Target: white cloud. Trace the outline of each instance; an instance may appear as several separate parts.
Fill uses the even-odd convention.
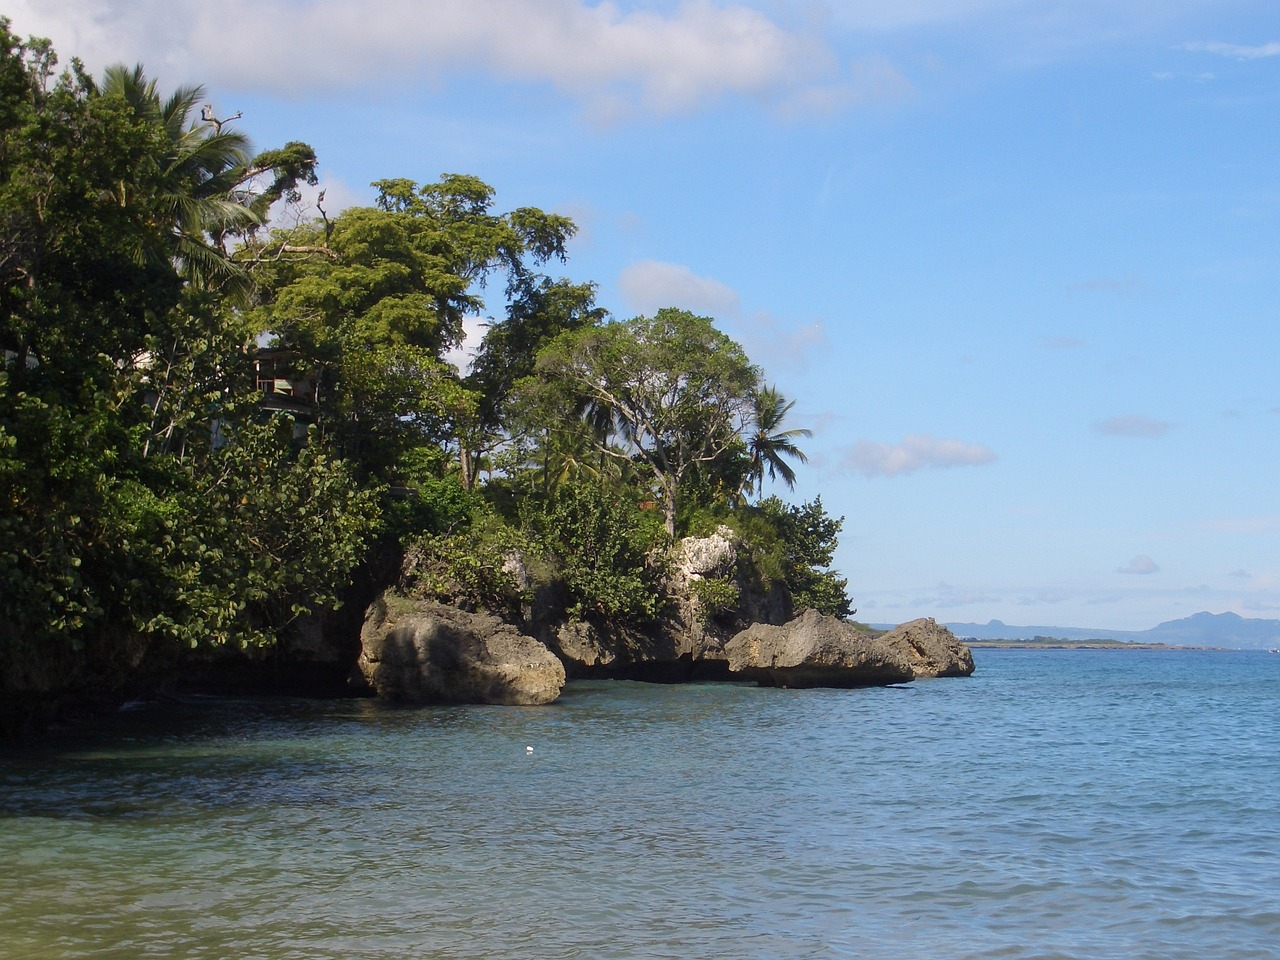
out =
[[[452,365],[463,375],[468,373],[472,362],[489,325],[489,320],[479,316],[465,316],[463,320],[463,330],[464,338],[462,343],[444,353],[443,359]]]
[[[800,366],[813,350],[826,343],[826,331],[818,321],[798,326],[763,310],[746,316],[741,309],[741,298],[734,289],[716,279],[696,274],[689,266],[653,260],[642,260],[629,265],[619,276],[619,288],[630,310],[650,315],[664,307],[677,307],[714,317],[724,326],[729,326],[749,356],[757,360],[767,360],[769,365]]]
[[[714,279],[697,275],[688,266],[652,260],[641,260],[626,267],[619,276],[619,288],[630,309],[649,315],[664,307],[679,307],[700,313],[715,314],[737,313],[740,308],[740,298],[732,288]]]
[[[1280,42],[1270,42],[1259,45],[1244,45],[1220,42],[1186,43],[1182,48],[1194,52],[1204,52],[1240,60],[1252,60],[1280,56]]]
[[[1157,438],[1162,436],[1172,427],[1171,423],[1152,419],[1141,415],[1125,415],[1111,418],[1095,423],[1094,428],[1098,433],[1108,436],[1144,438]]]
[[[833,116],[846,109],[867,105],[898,103],[915,97],[916,89],[888,58],[882,55],[872,55],[851,61],[847,77],[830,84],[816,84],[805,86],[781,102],[779,112],[784,118],[800,120]]]
[[[297,95],[413,84],[458,74],[486,73],[509,81],[547,84],[582,103],[589,114],[606,119],[641,109],[660,114],[691,111],[726,95],[744,96],[775,105],[829,96],[814,91],[844,90],[841,96],[855,101],[900,94],[901,79],[887,62],[871,60],[845,72],[826,40],[810,27],[791,28],[744,3],[691,0],[659,9],[572,0],[388,0],[366,5],[340,0],[232,0],[211,4],[188,0],[10,0],[10,14],[18,32],[49,34],[65,57],[80,55],[95,72],[114,60],[142,60],[152,74],[171,84],[195,80],[230,89],[265,89]]]
[[[294,204],[280,201],[271,208],[268,225],[273,229],[281,228],[288,229],[303,223],[309,223],[318,216],[321,209],[328,218],[332,219],[349,207],[372,205],[373,195],[371,190],[360,191],[353,189],[340,179],[332,177],[322,177],[316,186],[303,184],[298,187],[301,202]]]
[[[929,468],[939,469],[962,466],[974,466],[993,463],[998,455],[986,445],[924,435],[908,435],[897,444],[885,444],[861,440],[843,458],[843,466],[867,477],[884,476],[898,476]]]
[[[1117,568],[1117,572],[1134,575],[1148,575],[1157,572],[1160,568],[1151,557],[1144,555],[1140,555],[1133,558],[1127,566]]]

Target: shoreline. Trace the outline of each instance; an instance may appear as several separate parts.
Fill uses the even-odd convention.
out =
[[[1098,640],[1039,642],[1031,640],[976,640],[962,637],[960,641],[971,649],[1034,649],[1057,650],[1111,650],[1182,651],[1243,652],[1242,648],[1234,648],[1210,646],[1180,646],[1157,643],[1134,643],[1119,641]]]

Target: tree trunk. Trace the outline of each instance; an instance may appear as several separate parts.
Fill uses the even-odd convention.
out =
[[[472,490],[474,485],[474,466],[472,453],[467,444],[459,443],[459,461],[461,472],[461,477],[463,488],[468,491]]]

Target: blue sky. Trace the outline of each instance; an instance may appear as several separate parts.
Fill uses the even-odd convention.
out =
[[[142,61],[165,88],[194,81],[263,148],[299,138],[316,146],[329,209],[371,200],[370,180],[472,172],[495,186],[500,209],[529,204],[571,215],[581,227],[563,274],[599,284],[601,304],[621,318],[675,304],[715,317],[796,403],[795,423],[815,430],[794,498],[821,498],[846,524],[837,560],[864,621],[893,622],[913,618],[1138,629],[1203,610],[1280,618],[1280,331],[1280,6],[1272,0],[769,0],[587,3],[582,0],[227,0],[8,0],[15,31],[51,36],[64,60],[77,53],[95,73],[110,61]]]

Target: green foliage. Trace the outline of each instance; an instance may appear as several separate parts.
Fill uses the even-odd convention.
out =
[[[336,609],[340,593],[363,558],[365,545],[379,528],[378,489],[359,486],[349,468],[312,441],[296,452],[275,423],[245,422],[231,429],[231,441],[211,456],[204,468],[191,476],[177,548],[176,591],[178,618],[163,615],[158,622],[182,635],[189,643],[264,642],[300,616],[320,609]]]
[[[406,595],[492,611],[517,620],[522,607],[531,601],[530,589],[519,577],[516,559],[530,556],[531,548],[527,538],[492,514],[483,513],[473,523],[460,531],[423,535],[409,546],[403,568],[401,589]]]
[[[746,439],[747,467],[742,487],[760,493],[766,474],[771,481],[780,478],[789,489],[794,486],[796,475],[787,459],[793,459],[801,463],[807,462],[807,456],[796,446],[795,439],[812,437],[812,432],[806,428],[781,429],[786,417],[795,404],[773,386],[761,386],[753,397],[754,417]]]
[[[748,546],[750,560],[759,576],[768,582],[780,582],[786,586],[797,609],[812,607],[825,614],[846,619],[852,615],[851,602],[847,594],[847,581],[830,568],[844,519],[831,518],[826,512],[819,497],[798,506],[787,504],[775,497],[768,497],[755,506],[734,512],[730,522]]]
[[[518,553],[543,582],[561,581],[571,617],[649,623],[662,615],[655,556],[679,527],[702,533],[726,521],[744,533],[756,571],[788,587],[799,604],[847,616],[846,582],[829,569],[840,522],[827,517],[819,501],[791,508],[771,498],[750,509],[742,502],[767,477],[790,483],[804,430],[783,429],[792,402],[761,383],[761,373],[711,320],[678,309],[608,324],[591,285],[547,278],[534,269],[563,255],[574,224],[531,207],[497,213],[492,188],[475,177],[448,174],[435,183],[382,179],[376,205],[263,235],[270,203],[298,200],[297,184],[315,181],[312,149],[299,141],[251,157],[246,138],[198,109],[201,89],[183,86],[165,97],[140,67],[109,69],[100,90],[78,65],[59,77],[48,42],[17,40],[0,20],[0,668],[35,649],[86,651],[92,668],[111,659],[136,666],[148,645],[266,644],[301,616],[336,605],[373,541],[411,543],[405,590],[516,615],[530,602],[530,587],[508,562]],[[268,420],[253,389],[253,343],[262,331],[271,331],[298,374],[315,385],[314,426],[303,440],[292,421]],[[492,322],[468,378],[442,360],[463,338],[463,319],[481,312],[486,281],[505,280],[505,312]],[[705,617],[737,607],[737,584],[713,578],[693,584]]]
[[[711,319],[675,309],[661,309],[656,315],[565,332],[546,347],[538,357],[539,388],[563,414],[586,411],[611,432],[598,434],[595,448],[604,456],[644,464],[660,492],[667,532],[674,537],[679,501],[687,480],[741,444],[741,433],[750,420],[753,393],[761,376],[737,343],[716,329]]]
[[[385,530],[402,543],[409,543],[425,535],[446,535],[468,529],[484,508],[484,501],[476,492],[465,490],[456,476],[440,477],[420,477],[401,495],[389,497],[384,509]]]
[[[741,596],[739,587],[734,580],[723,578],[706,578],[700,577],[690,580],[690,588],[697,602],[697,610],[700,621],[704,624],[722,614],[736,610]]]
[[[492,212],[493,189],[473,176],[449,175],[423,187],[410,180],[380,180],[375,207],[347,209],[334,220],[312,223],[247,245],[241,258],[258,264],[261,303],[251,316],[259,330],[269,330],[310,369],[319,385],[319,426],[340,452],[370,474],[387,480],[402,452],[426,442],[456,446],[465,486],[475,485],[474,453],[484,432],[492,433],[493,402],[467,386],[441,356],[463,340],[463,319],[485,308],[476,291],[494,272],[505,276],[518,301],[556,301],[556,289],[540,290],[529,267],[564,255],[564,245],[576,230],[570,220],[526,207],[505,215]]]
[[[99,666],[127,647],[137,653],[150,642],[175,641],[190,645],[264,639],[306,611],[334,605],[379,521],[376,488],[358,489],[350,471],[318,444],[297,451],[274,424],[257,424],[242,328],[228,296],[241,272],[225,263],[221,238],[254,225],[244,137],[189,117],[200,91],[185,87],[164,99],[139,68],[110,70],[101,91],[77,67],[54,80],[54,55],[46,43],[18,43],[0,21],[0,453],[0,660],[18,650],[82,649]],[[306,176],[304,150],[266,164],[284,178]],[[232,442],[211,451],[214,422]]]
[[[519,278],[513,286],[513,296],[505,318],[489,327],[473,361],[467,382],[481,397],[479,413],[481,426],[493,432],[503,426],[507,404],[516,382],[534,373],[536,356],[541,348],[561,333],[600,323],[607,313],[595,305],[595,287],[591,284],[572,284],[565,280],[553,281],[546,277],[527,275]]]
[[[645,560],[653,547],[662,540],[660,532],[625,490],[607,490],[596,484],[565,483],[537,512],[531,510],[525,520],[533,536],[555,563],[568,595],[568,613],[575,619],[598,618],[644,624],[656,620],[661,608],[656,573]]]

